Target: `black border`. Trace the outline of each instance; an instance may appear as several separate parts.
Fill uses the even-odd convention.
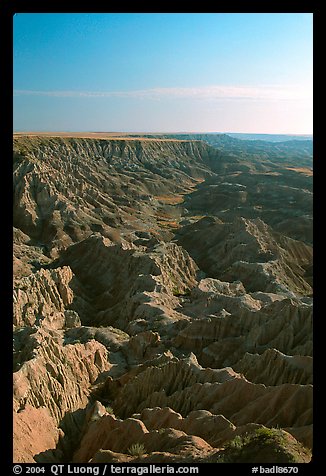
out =
[[[9,199],[12,195],[11,181],[12,177],[11,157],[12,153],[13,111],[13,17],[15,13],[313,13],[314,25],[314,167],[314,234],[315,262],[314,305],[316,317],[314,328],[314,377],[317,382],[314,388],[314,446],[312,463],[299,466],[299,474],[307,474],[311,471],[319,473],[318,467],[322,462],[322,450],[321,403],[321,381],[317,377],[322,374],[321,366],[323,357],[320,353],[323,333],[319,329],[324,315],[321,311],[320,295],[323,291],[324,280],[317,278],[322,270],[319,242],[322,230],[317,220],[323,219],[323,185],[318,182],[324,179],[320,168],[323,155],[320,144],[321,126],[319,119],[321,112],[320,99],[323,93],[318,91],[319,81],[315,80],[324,76],[317,74],[322,41],[320,33],[323,27],[321,12],[321,1],[300,2],[285,0],[224,2],[205,5],[199,4],[203,11],[191,10],[193,4],[187,3],[188,12],[186,6],[179,7],[174,3],[164,2],[163,6],[155,5],[157,10],[153,11],[153,4],[132,5],[91,1],[92,12],[81,1],[75,3],[61,0],[44,2],[17,0],[3,0],[0,4],[0,17],[1,77],[1,116],[2,122],[1,132],[2,172],[1,176],[2,210],[6,218],[1,220],[1,251],[3,252],[1,290],[5,298],[2,302],[2,337],[2,360],[2,392],[2,412],[5,419],[1,433],[0,461],[8,465],[9,474],[12,474],[12,355],[11,343],[12,335],[11,317],[12,313],[12,234],[12,210],[9,206]],[[251,474],[251,465],[239,464],[240,474]],[[217,471],[222,474],[234,469],[222,464]],[[201,463],[200,475],[203,469]],[[123,12],[122,5],[126,8]]]

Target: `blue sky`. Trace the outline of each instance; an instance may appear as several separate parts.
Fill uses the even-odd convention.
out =
[[[145,132],[202,131],[312,134],[312,14],[301,13],[213,14],[204,13],[136,14],[50,14],[15,14],[14,22],[14,130],[63,131],[129,131]]]

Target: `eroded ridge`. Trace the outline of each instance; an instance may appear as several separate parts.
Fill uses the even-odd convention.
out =
[[[15,135],[14,142],[14,462],[269,462],[309,462],[312,445],[312,302],[311,175],[293,171],[293,161],[254,156],[237,156],[235,146],[228,152],[226,138],[216,139],[223,148],[183,137],[64,137]],[[292,149],[307,168],[307,143],[303,151]]]

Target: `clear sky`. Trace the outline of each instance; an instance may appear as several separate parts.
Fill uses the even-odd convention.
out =
[[[14,15],[14,131],[81,131],[172,132],[177,131],[312,134],[312,29],[313,15],[309,13],[209,13],[97,14],[93,13],[83,14],[26,14]]]

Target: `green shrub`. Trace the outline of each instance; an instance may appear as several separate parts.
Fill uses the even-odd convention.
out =
[[[231,440],[227,446],[230,448],[240,450],[243,446],[245,443],[245,438],[239,435],[238,435],[232,440]]]
[[[177,287],[175,285],[172,289],[172,292],[174,296],[178,297],[189,296],[191,292],[190,289],[186,289],[184,292],[180,291],[181,290]]]
[[[239,435],[234,438],[225,445],[223,450],[217,456],[216,463],[236,463],[241,462],[245,463],[249,462],[254,463],[269,463],[278,462],[283,463],[287,462],[292,463],[309,461],[311,456],[310,452],[297,441],[288,434],[282,430],[277,428],[271,428],[261,427],[249,433],[243,435]]]
[[[132,444],[130,448],[128,448],[128,453],[132,456],[138,456],[138,457],[143,455],[144,453],[145,455],[145,449],[144,445],[139,443],[134,443],[136,444]]]

